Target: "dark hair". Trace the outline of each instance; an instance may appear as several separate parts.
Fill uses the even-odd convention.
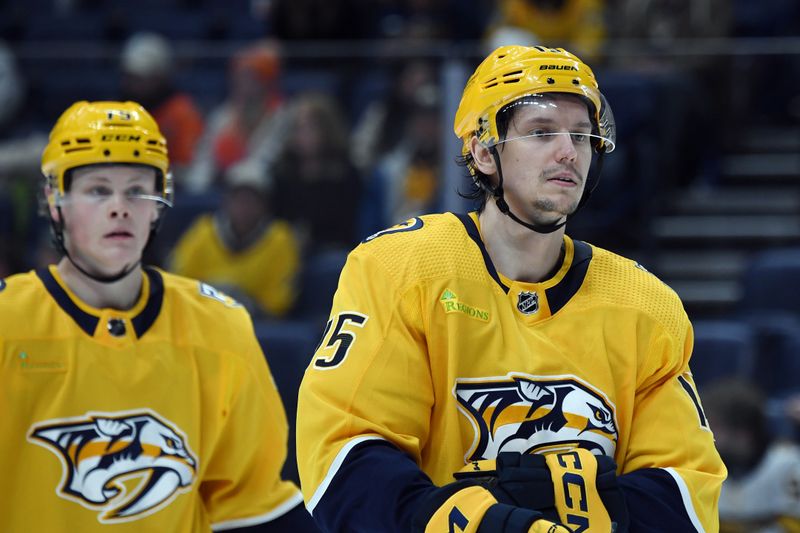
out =
[[[476,202],[476,209],[479,213],[484,209],[487,199],[493,195],[491,191],[492,187],[490,177],[480,171],[475,164],[474,159],[470,151],[456,158],[456,163],[467,170],[465,174],[469,181],[468,186],[469,188],[467,192],[458,191],[459,196]],[[509,126],[516,112],[516,106],[512,106],[508,104],[499,111],[496,116],[496,123],[500,140],[505,140]]]

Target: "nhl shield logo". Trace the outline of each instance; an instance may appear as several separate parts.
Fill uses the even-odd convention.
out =
[[[537,312],[539,309],[538,292],[522,291],[518,295],[517,309],[524,314],[529,315]]]

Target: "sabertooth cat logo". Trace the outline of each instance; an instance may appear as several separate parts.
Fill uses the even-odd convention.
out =
[[[110,524],[136,520],[153,513],[165,506],[180,493],[189,491],[197,470],[197,461],[181,432],[173,425],[149,410],[135,412],[113,413],[88,413],[83,417],[47,421],[33,426],[29,436],[29,441],[47,448],[59,456],[63,467],[62,481],[56,491],[59,496],[100,512],[98,519],[101,523]]]
[[[468,417],[475,431],[473,444],[465,457],[465,461],[493,459],[501,452],[540,453],[581,447],[598,454],[614,456],[618,435],[614,406],[605,396],[575,376],[533,376],[521,374],[510,374],[505,377],[457,380],[454,392],[462,412]]]

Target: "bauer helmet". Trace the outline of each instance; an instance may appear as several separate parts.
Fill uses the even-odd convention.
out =
[[[538,46],[530,47],[514,45],[497,48],[479,65],[466,84],[454,121],[454,132],[463,142],[462,154],[468,154],[470,137],[475,134],[480,142],[487,146],[495,146],[500,140],[497,124],[497,115],[505,106],[523,97],[545,93],[566,93],[578,95],[587,102],[595,136],[594,146],[597,151],[610,152],[615,148],[616,134],[615,123],[609,106],[600,92],[594,75],[590,68],[577,57],[564,49]]]

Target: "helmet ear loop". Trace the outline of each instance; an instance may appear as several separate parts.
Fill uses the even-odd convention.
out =
[[[487,188],[494,197],[499,210],[504,214],[508,214],[510,209],[504,198],[503,179],[503,175],[499,153],[496,144],[490,148],[490,152],[495,162],[498,176],[498,184],[495,188],[487,184]]]
[[[58,220],[55,220],[50,212],[49,207],[47,210],[47,217],[50,224],[52,241],[54,246],[59,253],[63,255],[68,255],[65,244],[64,237],[64,218],[60,205],[54,205],[58,213]]]
[[[575,210],[570,214],[569,218],[573,217],[588,201],[592,194],[599,184],[600,176],[606,151],[605,147],[601,147],[597,151],[598,156],[590,172],[584,193]]]

